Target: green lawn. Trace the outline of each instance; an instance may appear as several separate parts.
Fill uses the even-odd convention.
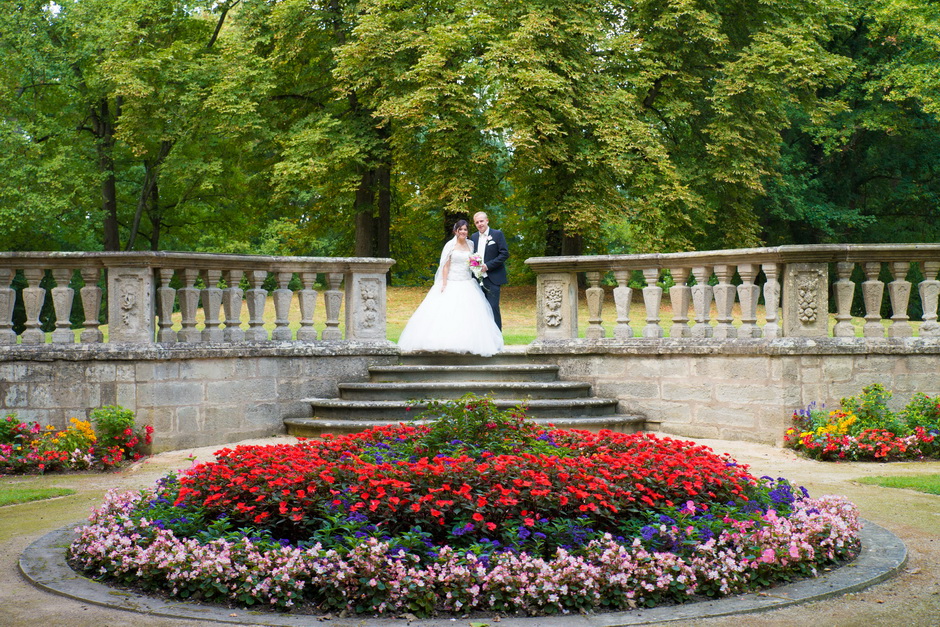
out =
[[[889,476],[879,476],[867,477],[856,479],[860,483],[890,488],[909,489],[936,495],[940,495],[940,474],[931,474],[927,475]]]
[[[0,506],[4,506],[41,500],[75,494],[75,490],[64,488],[39,488],[0,486]]]

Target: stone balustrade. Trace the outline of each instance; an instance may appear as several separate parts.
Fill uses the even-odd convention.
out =
[[[668,291],[672,317],[670,338],[699,338],[856,337],[851,307],[856,296],[856,267],[862,272],[861,297],[865,312],[861,335],[866,338],[904,338],[916,335],[908,314],[915,264],[924,278],[917,284],[924,313],[918,336],[940,337],[937,310],[940,287],[940,244],[887,244],[883,245],[835,245],[789,246],[666,254],[542,257],[525,260],[537,275],[537,342],[578,339],[578,277],[583,272],[588,286],[585,293],[588,316],[584,339],[599,340],[606,338],[603,281],[609,274],[616,284],[612,292],[614,304],[613,341],[635,337],[630,315],[634,298],[642,298],[646,314],[640,335],[645,338],[665,337],[662,321],[663,288],[658,285],[668,270],[674,284]],[[829,327],[830,269],[835,273],[832,294],[835,301],[835,325]],[[881,311],[886,288],[892,313],[889,324],[883,323]],[[639,270],[646,285],[642,289],[630,288],[630,279]],[[758,302],[762,294],[764,305],[763,324],[758,324]],[[893,279],[887,283],[880,278],[885,266]]]
[[[272,275],[278,288],[273,291],[275,318],[271,341],[294,341],[287,315],[296,294],[301,316],[296,342],[347,341],[386,342],[386,315],[385,274],[394,263],[393,259],[351,258],[286,257],[164,252],[99,253],[41,252],[0,252],[0,345],[17,344],[18,338],[12,327],[15,293],[12,284],[17,271],[22,271],[26,284],[21,293],[27,322],[18,342],[27,345],[43,345],[47,341],[39,320],[45,300],[51,297],[56,325],[50,339],[53,344],[69,343],[96,344],[104,340],[98,317],[104,293],[101,283],[107,287],[107,342],[144,344],[260,342],[269,340],[263,317],[268,291],[261,286]],[[319,337],[314,326],[314,311],[320,296],[315,287],[318,276],[322,276],[325,327]],[[85,313],[84,323],[77,339],[70,320],[77,293]],[[240,320],[243,300],[248,312],[247,328],[224,321]],[[178,303],[182,327],[175,330],[172,317]],[[84,286],[77,290],[69,286],[79,274]],[[55,287],[43,287],[47,271],[52,277]],[[345,338],[340,328],[340,314],[345,311]],[[294,291],[290,284],[296,275],[302,288]],[[205,322],[197,325],[197,310],[202,308]],[[182,287],[172,287],[174,276]]]

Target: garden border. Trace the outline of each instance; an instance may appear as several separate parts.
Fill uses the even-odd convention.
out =
[[[851,563],[815,578],[805,579],[761,592],[738,595],[716,600],[613,613],[527,617],[502,617],[500,627],[613,627],[698,619],[773,610],[793,605],[817,601],[862,590],[898,574],[907,562],[907,548],[898,536],[866,519],[860,535],[862,548],[858,558]],[[74,531],[82,522],[47,533],[29,545],[19,560],[19,571],[31,584],[45,591],[104,607],[162,617],[244,625],[297,626],[309,624],[316,616],[307,614],[287,614],[168,600],[120,590],[92,580],[73,571],[66,561],[67,549],[74,536]],[[404,624],[400,618],[366,618],[355,616],[345,619],[333,616],[330,625],[341,627],[366,624],[370,627],[400,627]],[[414,627],[431,627],[441,624],[442,618],[408,621],[408,625]]]

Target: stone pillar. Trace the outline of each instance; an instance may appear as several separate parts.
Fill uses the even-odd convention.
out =
[[[782,332],[778,320],[780,303],[781,289],[779,278],[779,265],[775,263],[766,263],[761,266],[766,278],[763,290],[765,305],[765,315],[766,323],[763,329],[763,337],[770,339],[781,337]]]
[[[867,280],[863,282],[862,286],[866,312],[865,318],[866,322],[863,329],[863,337],[885,337],[885,329],[881,322],[881,308],[884,290],[884,283],[878,279],[881,267],[881,262],[866,262],[864,268]]]
[[[733,309],[736,291],[735,286],[731,283],[735,270],[734,266],[721,264],[714,267],[714,271],[718,279],[718,284],[714,288],[714,294],[717,310],[717,326],[714,332],[714,337],[720,339],[731,339],[737,337],[737,331],[733,325]]]
[[[39,287],[44,275],[44,270],[40,268],[25,268],[24,275],[29,287],[22,289],[22,295],[26,317],[25,329],[21,337],[22,344],[44,344],[45,336],[40,327],[40,315],[46,292],[45,288]]]
[[[293,294],[292,290],[289,289],[289,283],[293,276],[292,272],[276,272],[278,287],[273,294],[275,310],[275,328],[272,334],[272,339],[276,341],[292,341],[292,333],[289,326],[289,312]]]
[[[783,299],[783,314],[784,336],[791,337],[828,337],[828,263],[792,263],[786,265],[784,272]]]
[[[247,305],[249,314],[249,327],[245,336],[248,341],[265,341],[269,338],[263,324],[263,319],[267,295],[262,286],[267,276],[267,271],[249,271],[247,275],[249,286],[246,296]]]
[[[224,338],[224,333],[221,324],[220,316],[223,291],[217,286],[222,274],[221,270],[210,270],[202,272],[204,287],[201,291],[201,297],[204,314],[205,324],[201,336],[202,342],[220,343]]]
[[[588,271],[586,276],[589,286],[586,292],[586,297],[589,315],[588,324],[585,334],[586,339],[600,339],[604,338],[606,334],[602,324],[603,320],[602,313],[604,297],[604,291],[600,284],[601,280],[601,273],[598,271]]]
[[[854,299],[855,283],[850,279],[855,266],[855,262],[837,262],[836,269],[838,279],[834,285],[837,311],[835,315],[836,322],[833,333],[834,337],[855,337],[855,330],[851,322],[851,307]]]
[[[302,285],[302,289],[298,292],[298,297],[301,314],[300,327],[297,332],[297,341],[315,341],[317,338],[317,334],[314,324],[314,318],[315,310],[318,294],[313,288],[315,284],[317,274],[314,272],[301,272],[299,275]],[[387,302],[383,294],[382,303]],[[383,282],[383,293],[384,291],[384,280]]]
[[[108,287],[108,309],[109,343],[153,343],[155,336],[154,314],[155,310],[154,279],[151,267],[116,267],[108,269],[107,283]]]
[[[677,338],[684,338],[691,337],[691,329],[688,325],[689,319],[688,315],[691,298],[691,288],[686,284],[689,274],[689,268],[682,267],[669,269],[675,284],[669,290],[671,307],[673,312],[673,324],[670,330],[670,337]]]
[[[384,273],[352,273],[345,276],[345,290],[346,308],[345,317],[346,339],[373,342],[387,343],[386,330],[386,279]],[[312,320],[312,307],[310,316]]]
[[[177,294],[179,301],[181,316],[181,329],[177,335],[180,342],[200,342],[203,336],[196,328],[196,319],[199,301],[200,290],[194,286],[199,273],[197,269],[187,268],[182,271],[183,287],[178,290]]]
[[[643,290],[644,303],[646,310],[646,325],[643,330],[643,337],[648,338],[660,338],[664,336],[664,331],[660,324],[660,312],[663,289],[656,284],[659,278],[659,268],[643,269],[643,273],[647,286]]]
[[[560,273],[547,273],[538,275],[537,286],[536,317],[538,341],[569,340],[578,338],[578,314],[577,273]]]
[[[920,328],[920,335],[926,337],[933,337],[940,336],[940,324],[938,324],[938,297],[940,297],[940,283],[937,279],[938,271],[940,271],[940,261],[929,261],[921,263],[925,279],[919,285],[923,314],[923,323]]]
[[[0,345],[5,344],[15,344],[17,340],[17,336],[12,329],[12,319],[15,300],[15,291],[11,286],[14,274],[14,269],[0,267]]]
[[[225,320],[225,327],[223,331],[223,339],[227,342],[239,342],[245,340],[245,332],[241,327],[241,314],[243,298],[243,291],[240,285],[244,272],[237,269],[224,271],[224,276],[227,286],[223,289],[222,302]]]
[[[699,338],[708,338],[713,336],[713,328],[710,323],[711,313],[711,305],[713,294],[713,287],[708,283],[712,273],[712,267],[699,266],[692,268],[692,273],[696,281],[696,285],[692,286],[691,291],[696,323],[692,329],[692,337]]]
[[[343,292],[339,289],[343,279],[343,274],[339,273],[328,273],[326,275],[328,288],[325,293],[326,325],[322,334],[322,340],[342,340],[342,333],[339,328],[339,317],[343,299]]]
[[[736,269],[743,282],[737,286],[737,293],[741,308],[741,326],[738,330],[738,336],[744,338],[761,338],[761,331],[757,324],[757,311],[760,289],[755,283],[759,268],[754,264],[739,264]]]
[[[905,279],[910,268],[910,263],[905,261],[889,263],[894,280],[889,283],[888,287],[890,300],[892,307],[892,323],[888,330],[889,337],[912,337],[914,332],[907,313],[912,284]]]
[[[56,316],[55,329],[52,333],[52,343],[75,343],[75,335],[71,328],[70,316],[74,299],[74,289],[69,286],[73,272],[72,268],[56,268],[51,271],[57,287],[51,289],[54,310]]]
[[[632,301],[632,288],[629,287],[630,271],[626,270],[616,270],[613,274],[618,285],[614,288],[613,293],[617,316],[616,325],[614,331],[614,337],[620,340],[633,338],[633,331],[630,325],[630,312]]]
[[[176,290],[169,285],[174,274],[174,270],[170,268],[160,268],[158,272],[161,286],[157,288],[158,314],[158,320],[157,343],[176,343],[178,339],[177,334],[172,328],[173,324],[172,316],[176,297]]]

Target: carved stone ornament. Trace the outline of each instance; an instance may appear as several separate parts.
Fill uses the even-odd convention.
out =
[[[378,290],[376,286],[363,281],[360,285],[360,296],[362,304],[363,312],[361,319],[361,327],[370,328],[374,327],[379,318],[378,309]]]
[[[122,321],[125,326],[131,327],[135,326],[135,314],[134,310],[137,303],[137,293],[127,288],[127,291],[123,291],[120,296],[120,306],[122,313]]]
[[[560,286],[552,285],[545,288],[545,320],[547,325],[551,327],[557,327],[561,325],[563,318],[560,310],[562,305],[563,297],[563,292]]]
[[[816,322],[818,315],[818,276],[808,276],[803,278],[799,281],[797,289],[798,293],[798,314],[800,321],[804,324],[810,324]]]

